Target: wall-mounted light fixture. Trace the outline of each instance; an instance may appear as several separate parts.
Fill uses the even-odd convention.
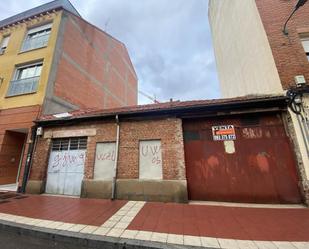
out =
[[[284,35],[288,35],[287,25],[289,21],[298,9],[305,4],[308,0],[299,0],[294,9],[288,18],[284,25],[283,31]]]

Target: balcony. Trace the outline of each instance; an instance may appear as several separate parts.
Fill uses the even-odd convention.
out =
[[[29,78],[17,80],[14,80],[10,82],[10,86],[8,91],[7,96],[8,97],[25,94],[33,93],[37,91],[37,89],[40,77],[33,77]]]
[[[21,51],[23,52],[35,49],[40,48],[47,46],[50,34],[45,34],[47,35],[44,35],[36,37],[26,39],[23,44]]]

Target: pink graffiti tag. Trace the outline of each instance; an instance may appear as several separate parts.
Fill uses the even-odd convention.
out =
[[[142,154],[143,156],[147,156],[148,154],[148,153],[152,153],[153,156],[157,155],[160,152],[161,148],[160,146],[154,145],[155,146],[149,145],[145,145],[147,146],[142,146]],[[150,149],[150,152],[149,151]]]
[[[144,145],[146,146],[142,146],[141,150],[142,156],[147,157],[148,155],[152,156],[152,158],[151,162],[154,164],[159,165],[161,164],[161,159],[160,161],[159,157],[160,159],[159,154],[161,150],[161,146],[153,145]]]
[[[75,153],[75,154],[70,153],[66,152],[65,153],[61,152],[58,152],[52,159],[51,166],[53,169],[63,167],[61,168],[68,167],[73,167],[84,166],[85,156],[84,152]]]
[[[158,156],[154,157],[153,156],[152,163],[155,164],[160,165],[161,163],[161,161]]]
[[[113,150],[114,151],[98,154],[96,157],[96,159],[99,161],[115,161],[115,151]]]

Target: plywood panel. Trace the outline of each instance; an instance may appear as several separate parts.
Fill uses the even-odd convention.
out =
[[[159,140],[149,140],[147,141],[140,141],[139,148],[139,178],[142,179],[151,179],[153,180],[158,179],[158,180],[162,179],[162,162],[161,141]]]
[[[115,174],[115,159],[116,155],[115,150],[116,145],[115,142],[109,142],[105,143],[97,143],[96,148],[95,162],[94,171],[94,179],[97,180],[112,180]]]

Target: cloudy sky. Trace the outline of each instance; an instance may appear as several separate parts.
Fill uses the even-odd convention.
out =
[[[154,96],[160,101],[165,101],[171,98],[175,100],[207,99],[220,97],[219,86],[216,71],[207,12],[208,0],[101,0],[70,0],[75,7],[86,20],[103,29],[126,44],[139,78],[139,90]],[[11,0],[0,6],[0,19],[2,19],[47,2],[51,0]],[[139,104],[152,102],[143,96],[139,96]]]

